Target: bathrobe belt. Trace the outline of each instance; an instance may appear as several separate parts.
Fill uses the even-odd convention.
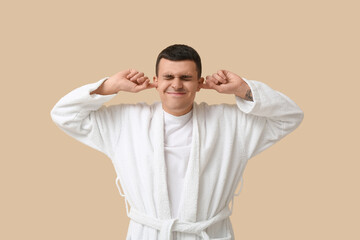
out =
[[[178,219],[171,219],[161,220],[151,216],[146,215],[135,209],[132,207],[128,216],[134,221],[143,225],[159,230],[160,232],[159,240],[172,240],[172,232],[174,231],[193,234],[200,236],[205,240],[211,240],[207,233],[205,231],[208,227],[227,218],[231,215],[231,211],[227,206],[216,215],[210,219],[202,221],[196,222],[192,222],[182,221]],[[230,240],[232,236],[228,236],[224,238],[212,238],[212,240]]]

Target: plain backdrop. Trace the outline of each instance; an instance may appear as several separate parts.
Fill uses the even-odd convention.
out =
[[[295,1],[289,0],[195,1],[68,1],[29,1],[3,1],[0,8],[1,40],[1,92],[0,231],[0,239],[34,239],[38,240],[83,239],[125,239],[129,220],[126,215],[124,200],[119,194],[115,184],[115,172],[111,162],[105,155],[77,142],[58,129],[50,117],[50,110],[59,99],[73,89],[128,68],[135,68],[153,78],[157,54],[168,45],[182,43],[192,46],[200,53],[203,63],[203,77],[225,68],[246,78],[263,82],[293,99],[305,113],[304,121],[296,131],[250,161],[245,171],[243,192],[235,199],[234,212],[231,218],[237,239],[255,240],[262,239],[278,240],[323,239],[331,240],[346,239],[360,239],[359,148],[359,44],[359,5],[357,0],[309,0]],[[125,102],[153,102],[159,100],[155,89],[135,94],[121,93],[107,104],[114,104]],[[201,90],[196,99],[197,102],[220,103],[234,103],[234,96],[217,94],[214,90]]]

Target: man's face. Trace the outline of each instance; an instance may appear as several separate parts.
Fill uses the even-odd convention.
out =
[[[173,61],[166,59],[162,58],[159,63],[158,68],[158,77],[154,77],[154,80],[157,84],[157,90],[161,99],[163,108],[167,112],[176,116],[180,116],[185,114],[189,112],[192,108],[196,92],[200,90],[199,82],[200,84],[205,80],[202,78],[198,79],[198,75],[195,62],[190,60],[177,61]]]

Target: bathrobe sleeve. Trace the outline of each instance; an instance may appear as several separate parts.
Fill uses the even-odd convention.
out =
[[[53,108],[51,112],[51,117],[58,127],[70,136],[91,147],[102,152],[111,157],[113,146],[120,131],[119,116],[118,112],[121,107],[117,105],[106,107],[103,104],[113,98],[117,94],[109,95],[102,95],[94,94],[90,95],[90,92],[97,89],[107,78],[104,78],[95,83],[85,85],[72,91],[60,99]]]
[[[303,111],[290,98],[279,92],[274,90],[267,85],[263,83],[251,80],[244,79],[251,89],[254,101],[247,101],[236,96],[236,101],[237,105],[240,110],[239,118],[239,128],[244,137],[245,148],[248,159],[252,157],[264,150],[297,128],[303,119]]]

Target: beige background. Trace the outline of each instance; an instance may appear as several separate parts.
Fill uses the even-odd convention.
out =
[[[169,44],[184,43],[193,46],[202,56],[204,76],[223,68],[233,71],[244,77],[264,82],[291,97],[305,111],[305,118],[301,126],[286,138],[250,161],[245,172],[243,193],[235,200],[232,221],[237,239],[255,240],[262,239],[335,239],[360,239],[359,226],[360,221],[359,196],[359,101],[357,96],[360,82],[359,65],[359,5],[356,0],[329,1],[311,0],[293,1],[289,0],[197,1],[42,1],[28,1],[1,2],[1,110],[1,158],[0,239],[88,239],[125,239],[128,223],[123,200],[117,191],[113,166],[107,157],[67,136],[54,125],[50,118],[50,110],[61,97],[71,90],[84,84],[93,82],[127,68],[136,68],[153,77],[156,55]],[[152,102],[159,100],[154,89],[137,94],[120,94],[108,104],[138,101]],[[197,100],[212,103],[233,102],[233,97],[205,89],[198,95]]]

